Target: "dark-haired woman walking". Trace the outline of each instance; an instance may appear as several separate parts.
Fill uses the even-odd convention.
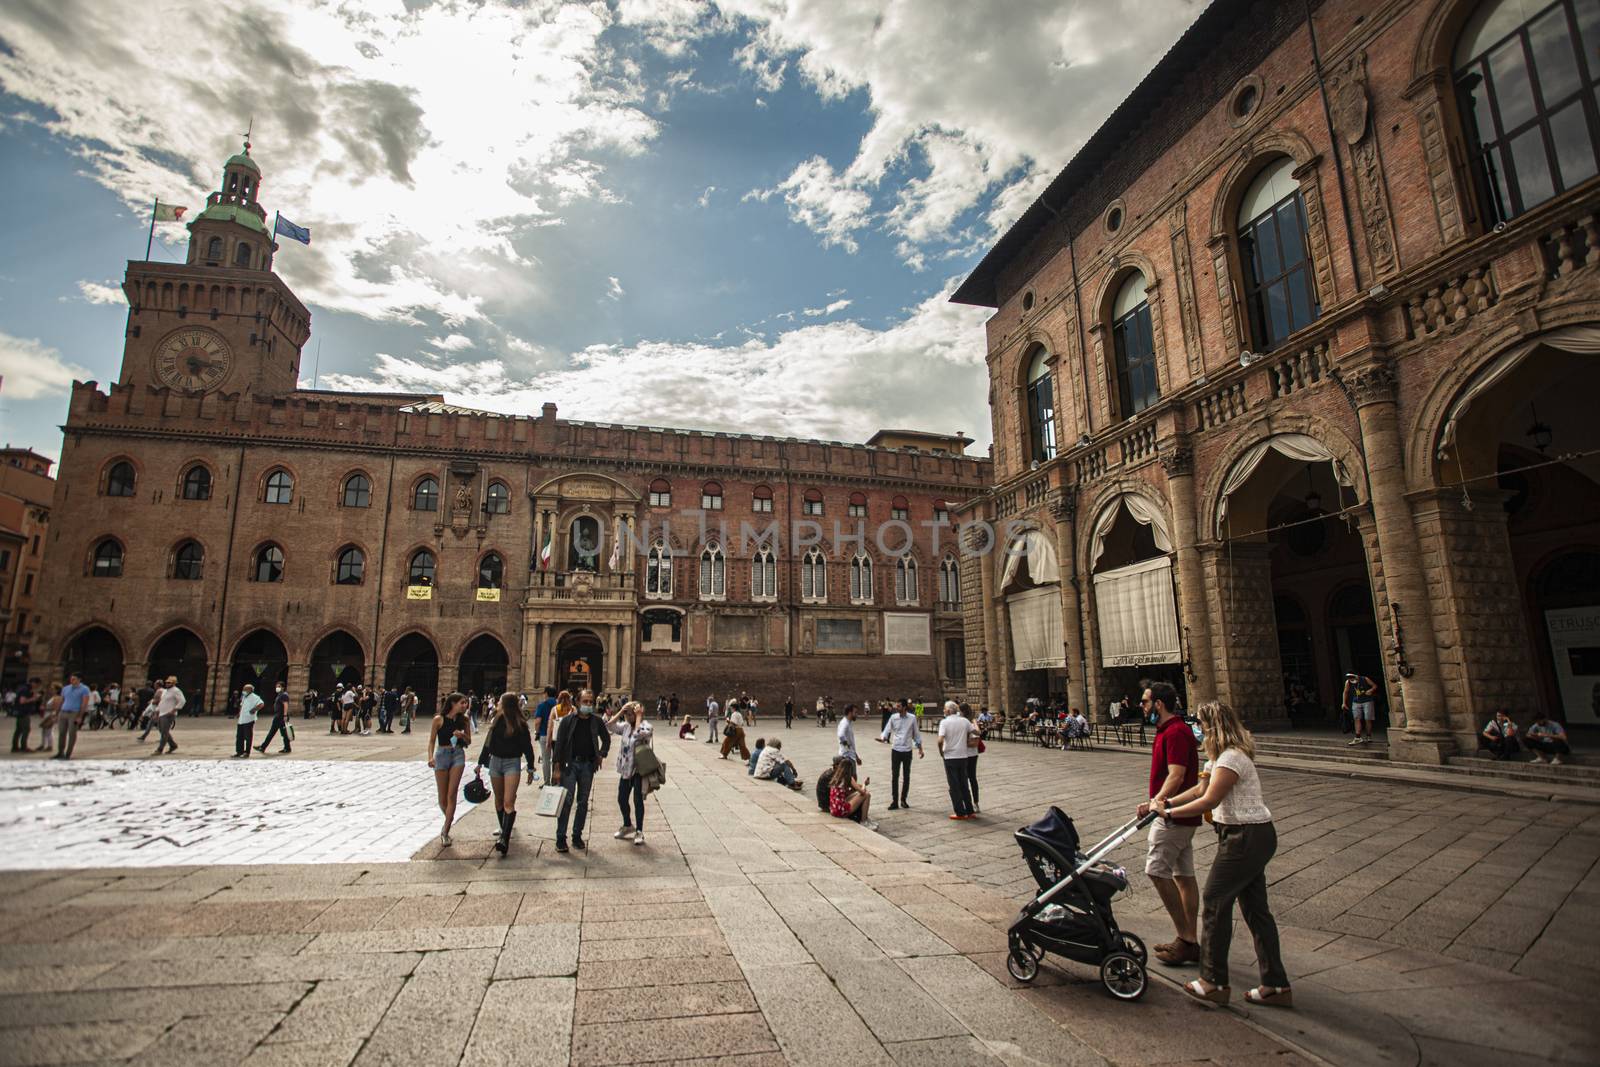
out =
[[[465,710],[466,697],[459,693],[451,693],[445,700],[441,712],[433,718],[428,745],[429,756],[428,765],[434,770],[438,792],[438,804],[445,818],[439,842],[446,847],[451,845],[450,830],[454,820],[458,791],[466,760],[467,747],[471,740],[471,725]]]
[[[478,767],[488,766],[491,786],[500,827],[494,847],[503,857],[507,853],[516,817],[516,802],[523,759],[527,760],[526,774],[530,785],[533,781],[537,764],[531,733],[517,694],[509,691],[501,696],[492,719],[486,727],[484,743],[477,760]]]

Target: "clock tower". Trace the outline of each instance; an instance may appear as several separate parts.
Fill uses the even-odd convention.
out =
[[[246,141],[242,152],[225,161],[220,189],[208,195],[206,206],[189,225],[190,240],[185,263],[129,260],[123,290],[130,304],[120,382],[197,394],[214,392],[281,395],[297,388],[301,351],[310,334],[309,312],[271,268],[276,247],[265,209],[258,202],[261,173]]]

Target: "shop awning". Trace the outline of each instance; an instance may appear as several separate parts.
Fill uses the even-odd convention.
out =
[[[1160,508],[1137,494],[1123,493],[1109,503],[1100,513],[1092,532],[1089,566],[1092,570],[1104,552],[1106,537],[1116,520],[1121,510],[1124,506],[1138,524],[1150,526],[1153,539],[1158,551],[1171,552],[1173,547],[1166,517]]]
[[[1231,468],[1221,490],[1216,523],[1216,537],[1224,539],[1229,497],[1246,483],[1270,451],[1276,451],[1290,459],[1307,463],[1332,462],[1335,477],[1341,486],[1353,487],[1353,479],[1346,468],[1322,442],[1306,434],[1281,432],[1257,443],[1240,455]]]
[[[1113,667],[1181,663],[1182,656],[1175,605],[1170,558],[1158,557],[1094,575],[1095,612],[1098,617],[1103,667]]]
[[[1052,585],[1009,595],[1006,600],[1015,670],[1026,670],[1065,666],[1064,644],[1062,639],[1060,586]]]
[[[1029,530],[1018,534],[1011,541],[1002,557],[1003,565],[999,588],[1004,593],[1022,567],[1026,565],[1026,572],[1035,586],[1059,582],[1059,566],[1053,538],[1042,530]]]

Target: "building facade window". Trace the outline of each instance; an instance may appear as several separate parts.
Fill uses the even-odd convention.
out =
[[[960,592],[959,562],[952,556],[947,556],[941,561],[939,579],[940,583],[939,594],[939,600],[945,604],[959,604],[961,599]]]
[[[1455,83],[1474,166],[1474,176],[1486,229],[1523,213],[1596,175],[1600,140],[1600,17],[1592,0],[1558,0],[1545,6],[1528,0],[1491,0],[1480,5],[1464,28],[1453,57]]]
[[[92,571],[93,576],[99,578],[109,578],[120,577],[123,571],[124,551],[120,543],[112,539],[108,538],[99,542],[94,549]]]
[[[125,461],[119,461],[110,467],[107,476],[105,492],[107,496],[118,497],[131,497],[135,495],[136,475],[132,465]]]
[[[370,506],[371,496],[371,483],[369,478],[363,474],[357,473],[349,476],[344,483],[342,498],[342,506],[352,508],[366,508]]]
[[[286,505],[292,503],[293,493],[293,478],[286,470],[278,469],[271,473],[266,480],[263,499],[265,503]]]
[[[217,236],[213,236],[208,240],[206,259],[219,263],[222,258],[223,254],[223,243],[221,238]]]
[[[408,570],[408,586],[431,586],[435,584],[436,568],[436,557],[430,550],[422,549],[414,553],[410,560]]]
[[[365,557],[362,550],[354,546],[347,546],[339,552],[336,562],[335,584],[351,586],[363,584],[364,579]]]
[[[966,675],[965,648],[963,638],[949,638],[944,641],[946,677],[953,679],[965,679]]]
[[[1115,296],[1111,312],[1113,345],[1119,414],[1123,418],[1130,418],[1154,404],[1159,398],[1159,387],[1150,308],[1147,299],[1146,281],[1142,273],[1134,272],[1124,282]]]
[[[910,515],[909,503],[906,497],[897,495],[892,499],[891,508],[891,519],[899,521],[909,521]]]
[[[240,243],[236,248],[235,261],[235,265],[241,267],[249,267],[251,262],[252,249],[247,243]]]
[[[1290,335],[1316,321],[1321,313],[1313,282],[1303,200],[1292,159],[1282,157],[1267,165],[1244,192],[1238,214],[1240,263],[1252,338],[1259,351],[1270,351],[1284,342]]]
[[[723,504],[723,493],[722,486],[718,483],[713,481],[705,484],[702,489],[701,504],[702,510],[722,510]]]
[[[648,599],[670,599],[673,594],[673,562],[670,548],[663,542],[657,542],[651,546],[646,559],[645,594]]]
[[[591,516],[579,516],[573,520],[569,527],[568,569],[572,571],[598,572],[601,543],[601,527],[599,521]]]
[[[212,491],[212,475],[208,468],[200,464],[194,464],[184,474],[181,487],[181,497],[186,500],[202,501],[210,499]]]
[[[933,510],[933,518],[936,523],[947,524],[950,522],[950,514],[948,509],[937,505]]]
[[[825,558],[819,550],[813,547],[803,557],[801,567],[801,599],[806,602],[824,602],[827,597],[827,578]]]
[[[852,517],[863,518],[867,517],[867,499],[864,493],[852,492],[848,500],[847,507],[847,516]]]
[[[919,597],[917,564],[911,556],[903,556],[896,560],[895,577],[896,603],[902,605],[915,605]]]
[[[725,557],[719,544],[712,543],[705,546],[700,556],[699,595],[701,600],[720,600],[726,597],[726,588]]]
[[[666,479],[658,478],[650,484],[648,492],[648,502],[650,507],[671,507],[671,489],[670,484]]]
[[[773,513],[773,490],[769,487],[762,485],[755,488],[752,501],[752,511],[759,513]]]
[[[1028,366],[1026,381],[1026,411],[1030,459],[1041,462],[1053,459],[1056,453],[1056,445],[1054,421],[1052,375],[1047,361],[1048,353],[1042,345],[1034,348]]]
[[[777,569],[775,557],[770,550],[761,549],[755,555],[752,561],[752,599],[770,601],[777,599]]]
[[[438,511],[440,493],[438,480],[429,475],[417,482],[413,491],[413,510],[428,512],[434,512]]]
[[[203,547],[195,540],[187,540],[179,544],[174,554],[172,577],[178,580],[200,580],[202,576],[204,553]]]
[[[871,603],[873,596],[873,567],[871,559],[864,552],[858,552],[851,560],[849,566],[849,590],[850,600],[854,603]]]
[[[269,543],[257,549],[253,561],[253,581],[274,583],[283,580],[285,560],[283,550],[275,544]]]
[[[824,514],[823,499],[821,492],[815,489],[809,489],[804,492],[802,513],[807,516],[820,516]]]
[[[478,567],[477,588],[497,590],[502,589],[504,566],[502,558],[497,552],[490,552],[481,559]]]
[[[485,508],[487,513],[502,515],[509,514],[511,510],[511,498],[508,486],[504,482],[495,481],[490,483],[486,491]]]

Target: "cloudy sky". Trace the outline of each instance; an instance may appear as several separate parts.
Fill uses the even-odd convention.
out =
[[[1200,0],[601,0],[586,4],[533,0],[229,0],[7,0],[0,8],[0,177],[8,218],[0,233],[0,439],[56,455],[70,380],[116,378],[126,307],[117,288],[127,259],[142,257],[152,198],[199,207],[251,121],[265,207],[314,230],[310,248],[282,240],[275,267],[313,311],[313,334],[301,367],[320,387],[441,391],[453,402],[524,414],[554,400],[565,417],[860,440],[884,425],[964,432],[988,443],[981,310],[949,305],[946,294],[1198,13]],[[187,235],[180,224],[158,225],[154,259],[181,260]]]

